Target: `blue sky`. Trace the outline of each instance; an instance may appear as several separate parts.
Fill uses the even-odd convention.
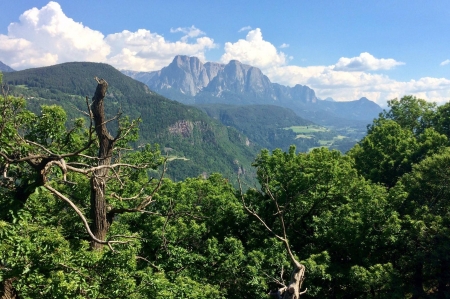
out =
[[[62,0],[53,2],[37,0],[0,1],[0,60],[17,70],[71,61],[95,61],[109,63],[119,69],[147,71],[157,70],[165,66],[178,54],[196,56],[205,61],[227,62],[233,59],[258,67],[274,82],[292,86],[296,84],[309,85],[321,99],[330,96],[338,100],[354,100],[364,96],[382,105],[389,99],[409,94],[440,103],[450,101],[450,5],[450,1],[239,1],[232,0],[222,1],[115,1]]]

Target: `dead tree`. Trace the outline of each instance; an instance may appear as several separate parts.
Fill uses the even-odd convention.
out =
[[[105,197],[106,187],[106,181],[113,154],[114,146],[120,136],[112,137],[108,130],[106,125],[107,123],[104,110],[104,99],[106,95],[108,85],[105,80],[96,78],[98,83],[92,102],[91,109],[99,146],[98,157],[97,155],[99,168],[93,171],[90,181],[91,191],[90,196],[90,200],[92,227],[92,232],[97,239],[104,241],[107,233],[111,224],[111,220],[107,218],[107,205]],[[103,244],[93,241],[91,245],[95,248],[100,248]]]
[[[302,284],[305,278],[305,266],[298,261],[297,260],[291,250],[288,238],[286,232],[286,227],[284,219],[284,215],[286,207],[281,208],[276,197],[271,192],[267,184],[263,186],[265,192],[276,207],[275,215],[278,217],[281,224],[282,235],[277,234],[272,228],[268,226],[264,220],[252,209],[246,204],[240,181],[239,179],[241,200],[244,208],[248,213],[252,215],[271,233],[284,244],[286,250],[292,264],[293,268],[288,286],[283,284],[284,283],[279,282],[283,287],[268,294],[278,299],[299,299],[301,295],[307,292],[307,289],[301,291]]]
[[[1,167],[3,174],[3,180],[10,181],[9,172],[10,166],[24,163],[30,166],[38,176],[33,187],[43,187],[60,199],[66,202],[79,216],[90,238],[92,249],[100,249],[107,244],[113,251],[112,244],[125,242],[118,240],[107,240],[107,234],[116,214],[135,212],[146,213],[146,207],[153,202],[153,196],[161,186],[165,171],[165,160],[159,181],[151,177],[134,196],[124,199],[133,203],[130,208],[113,208],[107,201],[107,182],[111,179],[116,179],[120,181],[120,169],[126,168],[130,169],[143,170],[154,167],[154,161],[148,161],[137,164],[131,164],[121,163],[120,156],[116,152],[121,150],[115,147],[118,141],[126,137],[137,125],[139,121],[133,121],[129,127],[119,129],[115,137],[110,134],[107,128],[107,123],[113,120],[119,120],[120,114],[108,120],[105,115],[104,106],[104,100],[109,83],[102,79],[95,78],[98,84],[90,106],[86,97],[88,110],[86,114],[90,120],[90,126],[88,130],[88,139],[84,146],[72,152],[63,154],[54,153],[44,145],[26,139],[20,124],[17,124],[15,140],[29,146],[33,149],[24,156],[0,151],[0,157],[3,161]],[[70,198],[70,196],[52,186],[52,181],[59,180],[67,183],[67,175],[71,172],[85,175],[90,181],[90,222],[80,209]],[[96,165],[91,165],[75,162],[66,162],[69,158],[82,157],[87,160],[94,161]],[[99,145],[97,157],[86,155],[86,151],[96,143]],[[62,177],[56,178],[54,172],[49,179],[53,166],[61,169]],[[122,199],[118,195],[110,194],[110,196]],[[7,104],[7,95],[3,93],[4,99]],[[148,187],[153,183],[153,188]],[[34,191],[31,190],[27,197]],[[0,125],[0,135],[2,130]]]

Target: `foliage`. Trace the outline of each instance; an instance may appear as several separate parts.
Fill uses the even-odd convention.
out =
[[[83,215],[89,215],[91,184],[89,176],[82,172],[65,171],[59,158],[63,156],[68,165],[88,168],[98,165],[87,157],[96,155],[99,146],[91,140],[93,131],[84,118],[71,119],[66,110],[57,105],[42,105],[38,113],[27,110],[24,99],[5,94],[0,100],[0,240],[0,295],[9,284],[20,298],[267,298],[268,291],[280,289],[290,281],[291,255],[305,266],[307,293],[301,297],[326,298],[448,298],[450,294],[450,231],[450,188],[450,150],[448,146],[448,104],[437,107],[411,96],[390,102],[394,109],[379,116],[369,128],[367,136],[346,155],[325,148],[315,149],[308,153],[297,153],[295,148],[260,151],[254,162],[257,184],[238,191],[227,177],[216,173],[188,178],[179,181],[151,179],[159,174],[156,167],[162,160],[157,146],[130,147],[138,138],[137,128],[131,128],[112,159],[132,167],[118,167],[108,179],[104,193],[113,215],[106,239],[120,241],[100,250],[92,250],[92,240],[80,218],[80,214],[46,186],[50,186],[70,198]],[[197,118],[196,128],[190,132],[189,142],[209,141],[215,149],[225,148],[220,139],[240,140],[240,133]],[[220,157],[212,154],[208,159],[225,161],[238,158],[241,151],[229,149],[230,156]],[[133,122],[123,117],[117,128],[123,132]],[[142,199],[149,203],[142,209],[133,209]],[[168,167],[183,172],[175,163],[169,161]],[[220,129],[208,132],[209,128],[217,125]],[[48,168],[40,167],[52,162]]]
[[[449,284],[450,278],[449,274],[450,262],[448,255],[450,248],[450,204],[448,200],[450,194],[449,190],[450,168],[450,149],[446,148],[443,152],[426,158],[418,164],[414,165],[413,170],[409,173],[404,175],[391,193],[401,218],[402,229],[399,241],[403,244],[401,252],[396,252],[398,259],[395,264],[401,269],[403,285],[406,290],[417,296],[426,296],[426,293],[431,293],[430,298],[442,298],[450,293]]]
[[[448,138],[434,129],[431,119],[436,118],[433,113],[434,105],[428,103],[423,100],[419,100],[409,96],[405,96],[400,101],[395,100],[388,102],[392,109],[388,112],[381,114],[379,119],[374,120],[373,124],[368,129],[368,134],[351,150],[350,155],[355,159],[356,167],[362,175],[375,182],[381,183],[389,187],[393,187],[397,181],[402,175],[411,171],[412,165],[419,162],[426,157],[439,152],[440,150],[448,145]]]
[[[265,221],[273,229],[280,231],[280,223],[273,213],[275,209],[271,196],[276,197],[282,209],[287,232],[291,246],[298,256],[312,270],[308,270],[308,288],[310,293],[318,297],[344,296],[357,297],[373,289],[379,296],[383,296],[396,278],[395,272],[390,271],[389,258],[383,250],[394,245],[386,236],[397,230],[396,217],[388,203],[386,191],[380,186],[374,185],[360,177],[354,169],[352,160],[336,151],[330,151],[324,148],[314,150],[307,154],[302,153],[296,154],[293,147],[287,154],[277,149],[270,154],[264,150],[256,160],[255,164],[260,182],[265,192],[248,191],[247,197],[253,208]],[[366,289],[359,283],[353,288],[348,288],[360,278],[352,274],[357,269],[369,275],[377,266],[382,275],[372,273]]]

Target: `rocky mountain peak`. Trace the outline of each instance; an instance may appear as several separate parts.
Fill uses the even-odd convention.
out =
[[[371,102],[365,98],[350,102],[319,101],[315,94],[315,91],[307,86],[297,84],[293,87],[272,83],[269,79],[259,68],[244,64],[237,60],[232,60],[225,64],[212,62],[202,63],[198,58],[180,55],[175,57],[171,64],[157,72],[149,73],[147,81],[139,75],[133,74],[135,78],[147,84],[150,89],[169,97],[187,104],[196,104],[217,103],[247,105],[252,104],[277,105],[292,109],[300,116],[325,124],[337,118],[368,119],[377,114],[382,109],[375,103]]]
[[[202,62],[196,57],[191,57],[183,55],[177,55],[169,66],[179,68],[189,73],[191,73],[198,74],[204,67]]]

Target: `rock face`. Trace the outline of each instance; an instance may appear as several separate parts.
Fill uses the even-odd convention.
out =
[[[175,57],[171,64],[159,71],[149,72],[142,72],[124,71],[123,73],[146,84],[153,90],[163,94],[168,91],[178,92],[184,95],[190,96],[194,96],[204,89],[217,74],[224,69],[224,65],[210,62],[203,64],[198,58],[179,55]]]
[[[0,71],[3,72],[11,72],[16,71],[10,67],[2,62],[1,60],[0,63]]]
[[[343,126],[350,125],[355,121],[361,121],[366,124],[376,117],[382,110],[378,105],[364,98],[357,101],[345,102],[338,102],[327,100],[319,100],[312,89],[307,86],[297,85],[290,87],[271,82],[258,68],[244,64],[236,60],[232,60],[227,64],[208,62],[203,64],[198,58],[179,55],[167,66],[159,71],[149,72],[142,72],[122,71],[127,75],[146,84],[151,89],[171,99],[187,104],[210,104],[215,103],[241,105],[275,105],[290,108],[300,116],[320,124],[329,125],[339,123]]]
[[[122,71],[127,75],[148,85],[152,90],[177,100],[184,101],[175,97],[177,92],[184,96],[197,97],[194,101],[196,103],[206,103],[205,97],[209,98],[214,97],[222,100],[215,99],[209,102],[217,102],[230,103],[229,98],[235,98],[231,102],[236,102],[237,97],[241,98],[240,104],[253,104],[257,103],[272,104],[277,101],[280,102],[293,100],[294,99],[307,102],[315,102],[317,99],[313,90],[306,86],[297,85],[292,88],[273,83],[258,68],[243,64],[236,60],[232,60],[227,64],[223,64],[208,62],[203,64],[198,58],[179,55],[175,57],[171,64],[159,71],[149,72],[144,72]]]

